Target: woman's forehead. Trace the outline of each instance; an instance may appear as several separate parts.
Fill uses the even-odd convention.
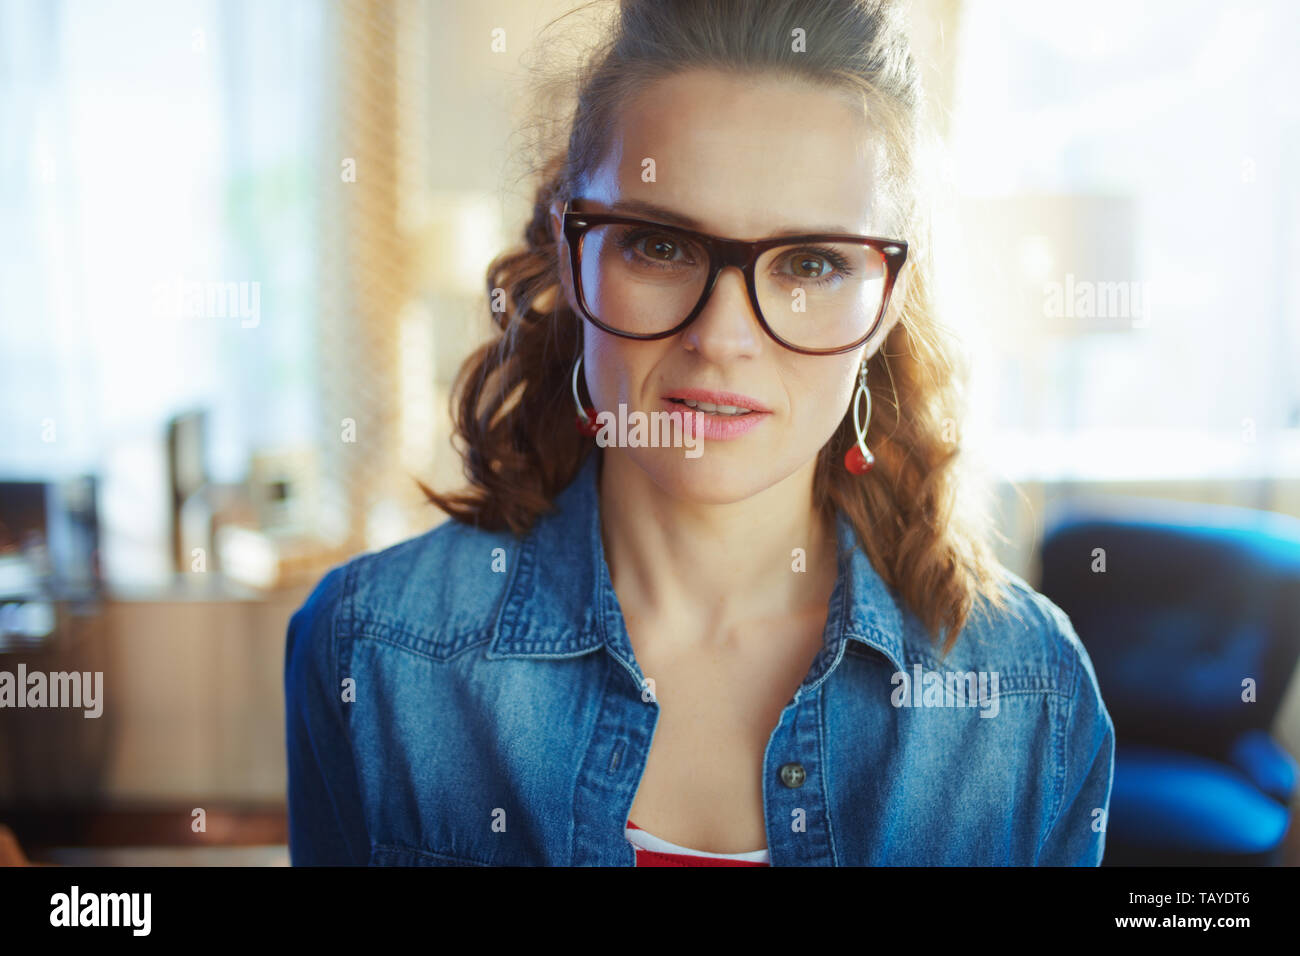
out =
[[[706,230],[734,236],[768,235],[789,228],[841,224],[847,232],[868,232],[876,215],[877,138],[863,115],[845,97],[807,83],[773,78],[745,78],[709,71],[694,71],[657,80],[627,101],[612,131],[605,160],[583,194],[605,203],[632,198],[681,212]]]

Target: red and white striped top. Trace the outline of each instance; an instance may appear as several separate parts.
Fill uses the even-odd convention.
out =
[[[712,853],[684,847],[656,837],[636,825],[629,818],[625,830],[626,839],[635,847],[635,866],[770,866],[768,849],[740,853],[724,854]]]

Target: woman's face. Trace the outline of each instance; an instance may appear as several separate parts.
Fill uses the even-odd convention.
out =
[[[585,212],[615,212],[664,222],[666,217],[619,204],[646,203],[680,216],[680,224],[721,237],[755,239],[793,231],[882,235],[886,213],[876,202],[873,136],[860,110],[835,92],[787,79],[733,77],[717,71],[691,71],[655,82],[626,104],[608,156],[579,194]],[[877,349],[893,322],[892,308],[871,340],[859,349],[838,355],[803,355],[783,347],[764,332],[754,314],[740,270],[726,268],[697,319],[676,336],[646,342],[621,338],[583,321],[585,382],[597,410],[654,413],[673,407],[693,416],[691,407],[665,401],[684,388],[745,395],[765,410],[742,424],[725,418],[706,428],[696,457],[688,457],[682,447],[606,446],[605,455],[625,456],[668,494],[700,503],[726,503],[745,499],[815,465],[815,456],[835,431],[851,401],[860,363]],[[567,249],[560,249],[565,294],[576,314]],[[561,243],[559,205],[551,211],[553,231]]]

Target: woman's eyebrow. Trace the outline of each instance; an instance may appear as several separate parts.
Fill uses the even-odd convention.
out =
[[[615,200],[610,208],[615,213],[625,213],[647,216],[667,224],[674,224],[699,232],[709,232],[698,221],[689,216],[645,200],[628,198]],[[855,231],[839,225],[829,226],[808,226],[788,228],[773,232],[760,238],[772,238],[817,233],[854,234]]]

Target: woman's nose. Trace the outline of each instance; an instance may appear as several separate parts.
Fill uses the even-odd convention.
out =
[[[751,302],[743,273],[737,267],[725,266],[719,273],[701,312],[683,333],[687,344],[706,357],[716,360],[751,355],[756,352],[764,334]]]

